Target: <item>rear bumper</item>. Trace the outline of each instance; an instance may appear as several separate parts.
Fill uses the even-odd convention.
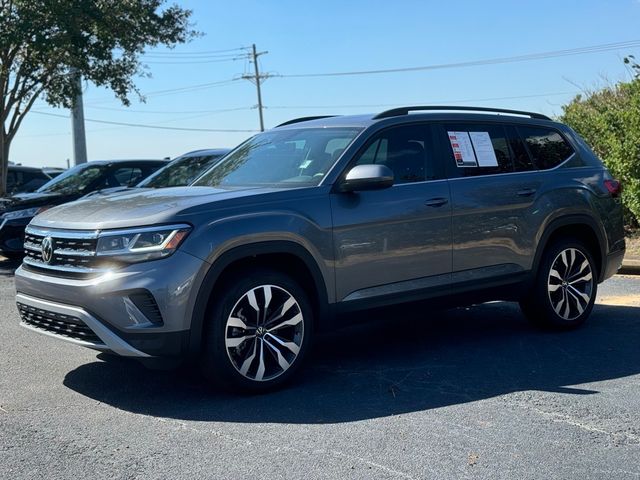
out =
[[[625,249],[621,249],[607,255],[602,275],[600,280],[601,282],[611,277],[617,273],[621,269],[625,252]]]

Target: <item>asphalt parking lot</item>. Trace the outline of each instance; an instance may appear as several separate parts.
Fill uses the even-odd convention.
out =
[[[150,372],[134,362],[102,355],[21,329],[13,301],[14,289],[11,269],[5,266],[0,273],[0,468],[2,478],[306,478],[580,478],[640,478],[640,277],[617,276],[601,286],[598,303],[588,323],[576,332],[544,333],[529,326],[514,304],[498,303],[438,312],[416,308],[411,316],[351,328],[321,338],[302,380],[282,391],[260,396],[235,396],[210,390],[187,372]]]

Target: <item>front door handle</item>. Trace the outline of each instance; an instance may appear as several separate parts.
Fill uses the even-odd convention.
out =
[[[430,199],[425,202],[425,205],[431,207],[439,207],[444,205],[448,203],[448,199],[441,197],[437,197],[439,198],[434,198]]]
[[[536,189],[530,188],[526,188],[517,192],[517,195],[523,197],[528,197],[533,195],[536,193]]]

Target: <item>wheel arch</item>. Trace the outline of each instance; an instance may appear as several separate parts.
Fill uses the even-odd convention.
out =
[[[299,281],[308,294],[316,315],[316,329],[324,329],[329,327],[329,304],[327,286],[321,270],[312,254],[301,245],[291,241],[281,240],[273,240],[244,245],[232,248],[219,256],[206,273],[197,293],[192,315],[190,334],[189,349],[190,354],[195,355],[201,350],[203,333],[206,321],[206,316],[215,288],[224,277],[241,268],[252,266],[270,266],[289,274]],[[286,262],[288,266],[282,267],[281,262]]]
[[[578,214],[565,216],[552,220],[545,228],[537,244],[532,270],[534,277],[537,273],[543,254],[547,247],[558,238],[567,237],[577,238],[587,244],[591,251],[594,257],[598,271],[598,282],[602,281],[605,271],[607,241],[606,236],[596,220],[590,216],[585,214]]]

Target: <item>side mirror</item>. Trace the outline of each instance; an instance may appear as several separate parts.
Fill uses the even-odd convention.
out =
[[[384,189],[392,186],[394,182],[394,177],[393,173],[387,166],[383,165],[368,164],[366,165],[358,165],[352,168],[347,174],[345,178],[340,185],[339,190],[342,192],[348,192],[372,190]]]

